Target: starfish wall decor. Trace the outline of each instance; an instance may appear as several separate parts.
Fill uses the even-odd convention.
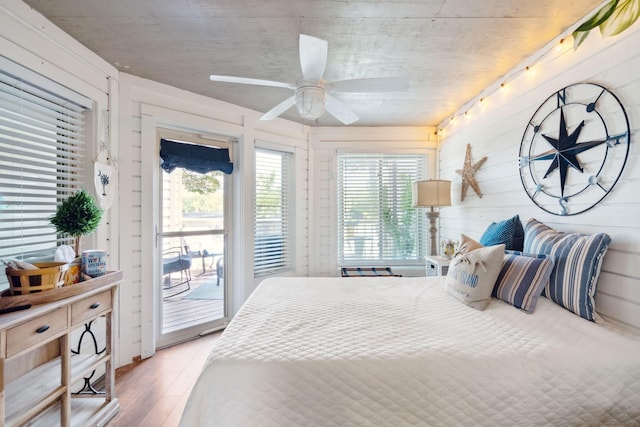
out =
[[[464,201],[468,187],[471,186],[479,197],[482,198],[482,193],[475,178],[475,174],[477,171],[487,159],[487,156],[485,156],[475,163],[472,164],[471,157],[471,148],[470,144],[467,144],[465,159],[463,169],[456,170],[455,172],[461,175],[462,179],[461,194],[461,201]]]

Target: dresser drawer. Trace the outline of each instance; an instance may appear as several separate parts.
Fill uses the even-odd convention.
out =
[[[50,338],[63,332],[67,329],[67,310],[65,306],[64,308],[59,308],[51,312],[33,319],[7,330],[7,357],[13,356],[34,345],[45,343]]]
[[[86,298],[71,305],[71,318],[72,326],[95,317],[108,310],[111,309],[112,305],[111,291],[106,291]]]

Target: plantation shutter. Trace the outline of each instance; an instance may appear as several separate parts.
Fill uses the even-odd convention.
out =
[[[91,105],[90,100],[0,56],[0,258],[14,258],[32,260],[52,255],[57,245],[72,242],[68,237],[57,236],[55,228],[48,221],[53,216],[59,203],[80,188],[84,184],[85,109]]]
[[[254,272],[256,276],[292,270],[291,248],[292,232],[292,170],[293,164],[292,153],[262,148],[256,148],[255,155],[255,217],[254,240]]]
[[[422,212],[412,207],[411,182],[424,178],[426,174],[426,155],[419,154],[339,153],[337,169],[337,233],[338,261],[339,265],[395,265],[422,263],[425,254],[424,223]]]

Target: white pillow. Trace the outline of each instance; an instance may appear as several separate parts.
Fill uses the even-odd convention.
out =
[[[445,290],[464,303],[478,310],[483,310],[490,304],[492,292],[501,268],[505,249],[505,244],[479,248],[465,253],[457,253],[450,264],[445,283]]]

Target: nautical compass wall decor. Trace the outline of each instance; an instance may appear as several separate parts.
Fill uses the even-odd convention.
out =
[[[541,104],[527,124],[520,146],[519,165],[522,184],[529,197],[539,208],[556,215],[574,215],[584,212],[598,204],[614,187],[621,175],[629,153],[630,133],[629,121],[625,109],[617,97],[601,85],[590,83],[578,83],[566,87],[554,93]]]

